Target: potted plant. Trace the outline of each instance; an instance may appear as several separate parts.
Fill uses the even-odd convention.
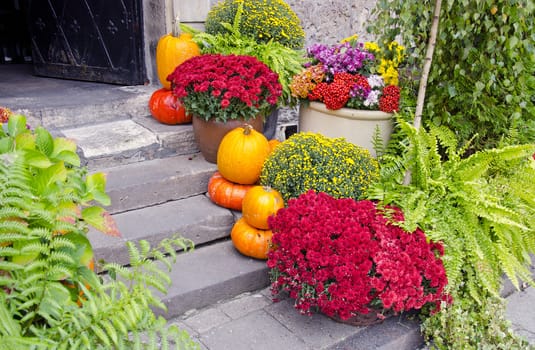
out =
[[[442,301],[450,302],[451,298],[443,291],[448,282],[441,258],[445,250],[441,244],[427,240],[423,230],[417,229],[413,232],[406,232],[394,222],[403,220],[402,212],[394,208],[381,209],[370,200],[336,199],[324,193],[309,192],[290,200],[287,207],[279,210],[276,215],[268,219],[272,234],[272,249],[268,254],[268,264],[272,291],[275,296],[282,292],[288,293],[289,297],[295,300],[295,308],[305,315],[317,311],[337,320],[360,326],[376,323],[391,315],[413,310],[439,311]]]
[[[399,109],[400,91],[398,84],[398,66],[403,61],[404,48],[395,42],[390,42],[383,50],[375,43],[359,43],[354,36],[334,45],[315,44],[307,48],[307,56],[309,60],[304,66],[304,70],[293,77],[290,87],[292,94],[306,102],[301,104],[299,119],[299,130],[319,132],[332,137],[344,137],[349,141],[367,148],[374,154],[373,137],[379,127],[381,141],[388,142],[392,129],[392,113]]]
[[[304,32],[299,19],[289,6],[283,0],[272,0],[260,2],[246,2],[231,0],[226,0],[214,5],[209,12],[206,19],[204,32],[195,29],[182,23],[182,30],[193,35],[193,39],[199,46],[203,54],[211,53],[245,55],[253,56],[264,63],[272,70],[279,75],[279,81],[282,86],[282,94],[278,101],[277,106],[267,118],[264,127],[264,135],[271,140],[275,135],[279,109],[286,106],[293,107],[300,101],[292,95],[289,86],[293,76],[301,72],[303,63],[305,62],[303,46],[304,40]]]
[[[379,168],[377,160],[365,149],[340,138],[329,138],[318,133],[304,132],[294,134],[275,148],[265,161],[260,176],[260,183],[278,190],[286,201],[309,191],[325,192],[336,198],[363,198],[366,194],[368,187],[379,178]]]
[[[245,122],[252,125],[257,131],[262,132],[264,119],[276,104],[282,89],[277,76],[270,68],[253,56],[240,55],[204,54],[189,59],[178,66],[168,77],[174,93],[183,105],[187,113],[191,115],[195,139],[205,159],[210,162],[216,163],[217,157],[217,151],[222,138],[229,131],[240,126]]]

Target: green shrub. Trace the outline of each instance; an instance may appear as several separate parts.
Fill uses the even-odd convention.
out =
[[[225,34],[227,31],[220,23],[232,23],[238,10],[239,5],[243,3],[243,14],[239,29],[240,33],[253,39],[258,42],[268,42],[272,40],[292,49],[301,49],[304,44],[304,32],[300,20],[288,4],[281,0],[246,1],[236,0],[224,0],[213,6],[206,17],[205,26],[206,32],[210,34]]]
[[[351,198],[358,199],[364,197],[369,185],[378,178],[378,163],[370,154],[368,150],[355,145],[342,138],[329,138],[320,134],[300,132],[293,135],[278,146],[274,150],[266,160],[263,167],[260,180],[261,184],[270,186],[278,190],[286,201],[291,198],[295,198],[309,190],[314,190],[318,192],[324,192],[335,198]]]
[[[131,267],[127,269],[115,264],[107,264],[102,268],[109,271],[109,280],[105,281],[91,269],[92,249],[86,236],[89,224],[110,235],[119,235],[110,214],[94,203],[108,205],[110,200],[105,191],[105,176],[100,173],[87,175],[87,169],[81,168],[75,142],[62,138],[54,138],[42,126],[30,131],[23,116],[10,116],[8,123],[1,124],[0,134],[0,349],[87,349],[106,348],[123,349],[140,348],[143,336],[148,335],[150,345],[155,346],[157,335],[162,345],[172,342],[190,348],[197,348],[187,334],[174,327],[167,327],[165,319],[156,316],[151,307],[166,308],[155,294],[156,289],[164,294],[171,280],[162,267],[170,268],[170,263],[179,249],[190,250],[192,242],[178,238],[163,241],[155,250],[146,242],[140,242],[139,248],[128,242]]]
[[[507,0],[489,1],[466,0],[442,2],[439,29],[426,94],[423,125],[443,125],[453,129],[463,146],[476,134],[467,153],[483,149],[496,147],[506,135],[509,144],[535,143],[535,54],[534,41],[535,7],[533,1],[522,0],[518,1]],[[400,36],[403,43],[412,54],[408,60],[414,74],[418,74],[424,61],[435,2],[430,0],[417,1],[397,0],[389,1],[379,0],[374,13],[378,17],[369,28],[386,42]]]

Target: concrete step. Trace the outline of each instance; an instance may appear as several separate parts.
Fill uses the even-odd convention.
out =
[[[101,169],[107,176],[107,192],[111,199],[111,206],[105,208],[111,213],[117,213],[150,206],[206,193],[208,181],[218,167],[214,164],[206,162],[200,153],[186,156],[175,156],[134,163]]]
[[[163,125],[150,116],[138,117],[132,119],[118,120],[74,127],[56,129],[54,134],[72,139],[77,143],[82,164],[93,170],[159,158],[163,158],[175,155],[185,155],[197,153],[198,149],[195,143],[191,124],[175,125]]]
[[[129,260],[125,242],[129,241],[136,242],[142,239],[149,241],[153,246],[163,239],[177,235],[190,239],[197,245],[208,243],[228,238],[235,220],[236,213],[213,204],[205,195],[201,194],[191,197],[143,208],[115,214],[112,215],[122,236],[121,238],[107,236],[93,229],[89,231],[88,235],[93,247],[96,259],[103,259],[110,262],[116,262],[122,264],[127,264]]]
[[[243,293],[265,288],[269,283],[266,262],[241,255],[234,247],[230,239],[209,245],[199,247],[190,252],[179,254],[170,274],[171,279],[173,282],[166,295],[160,296],[168,309],[166,313],[158,312],[169,319],[183,314],[194,309],[200,309],[226,299],[232,298]]]

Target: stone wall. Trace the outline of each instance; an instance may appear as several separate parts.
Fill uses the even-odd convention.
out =
[[[309,0],[305,1],[299,0],[286,0],[301,20],[306,36],[306,44],[309,45],[313,43],[320,42],[330,44],[338,42],[339,40],[357,33],[362,40],[368,40],[372,38],[366,31],[366,27],[371,18],[371,11],[375,6],[376,0]]]

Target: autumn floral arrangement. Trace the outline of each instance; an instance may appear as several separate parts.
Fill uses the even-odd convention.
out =
[[[174,93],[183,104],[187,113],[206,120],[214,120],[222,122],[233,119],[242,119],[247,120],[260,116],[266,116],[276,104],[282,91],[282,87],[278,80],[278,75],[253,56],[240,55],[205,54],[193,57],[180,64],[167,78],[170,82]]]
[[[370,200],[336,199],[324,193],[311,191],[289,201],[287,207],[279,210],[277,214],[268,220],[273,233],[272,242],[273,248],[268,254],[268,264],[273,296],[285,291],[295,302],[295,308],[305,315],[317,311],[339,320],[347,320],[367,314],[380,321],[386,316],[412,310],[425,310],[433,313],[439,310],[442,301],[451,302],[450,296],[445,293],[447,278],[441,257],[445,251],[440,243],[428,242],[423,231],[406,232],[391,220],[403,220],[402,212],[391,207],[387,215]]]
[[[262,185],[269,186],[278,190],[286,201],[295,198],[309,190],[327,193],[336,198],[351,198],[358,199],[365,196],[368,188],[379,176],[379,166],[377,160],[373,158],[368,150],[349,142],[342,138],[331,138],[318,133],[306,132],[299,132],[291,136],[282,143],[278,145],[265,161],[261,172],[260,181]]]
[[[403,61],[405,48],[394,41],[382,48],[374,42],[361,43],[353,36],[333,45],[315,44],[307,48],[307,61],[302,72],[294,76],[290,88],[293,96],[305,100],[323,102],[328,109],[335,110],[346,107],[355,109],[378,110],[389,113],[399,111],[400,91],[398,73],[398,67]]]

